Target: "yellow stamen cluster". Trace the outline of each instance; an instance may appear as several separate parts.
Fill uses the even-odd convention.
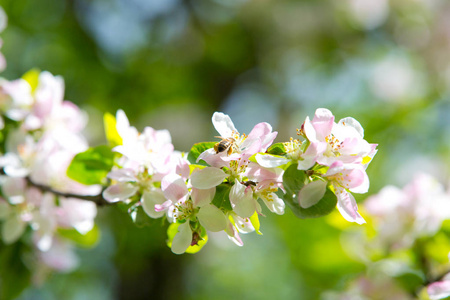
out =
[[[282,143],[284,147],[288,158],[298,160],[303,152],[302,152],[300,148],[302,144],[302,143],[300,140],[296,139],[294,139],[291,137],[289,142]]]
[[[325,137],[325,141],[331,146],[331,150],[332,152],[336,157],[340,156],[340,152],[339,151],[341,150],[343,142],[341,142],[332,134],[329,135]]]
[[[177,220],[185,220],[191,217],[195,212],[192,201],[189,200],[182,203],[178,203],[174,205],[173,214],[174,219]]]
[[[278,187],[273,183],[270,183],[269,187],[265,188],[266,189],[261,190],[261,197],[265,198],[266,200],[270,202],[274,201],[274,193],[278,191]]]

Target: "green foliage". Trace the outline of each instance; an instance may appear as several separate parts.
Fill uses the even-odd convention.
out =
[[[216,207],[227,210],[232,210],[231,203],[230,204],[229,194],[231,189],[231,185],[227,184],[220,184],[220,185],[216,187],[216,192],[212,202]]]
[[[142,206],[138,205],[135,209],[131,214],[133,221],[137,227],[141,227],[139,228],[150,226],[154,224],[156,220],[149,217],[145,212],[142,207]],[[158,220],[159,223],[162,220]]]
[[[110,147],[102,145],[96,147],[90,148],[84,152],[77,154],[72,161],[67,171],[68,177],[81,183],[88,185],[104,183],[106,176],[113,166],[115,154],[112,152]]]
[[[61,236],[74,242],[79,246],[86,248],[91,248],[97,245],[98,242],[100,238],[100,232],[99,228],[95,225],[90,231],[85,234],[82,234],[78,232],[78,231],[74,229],[70,229],[58,228],[58,232]]]
[[[106,138],[112,148],[118,145],[122,145],[123,142],[122,139],[118,133],[116,127],[116,119],[113,115],[109,113],[105,113],[103,119]]]
[[[203,152],[208,149],[213,148],[216,143],[217,142],[200,142],[202,143],[197,143],[193,145],[189,153],[187,158],[190,163],[192,164],[196,164],[205,166],[209,166],[207,163],[202,160],[198,162],[196,162],[199,155]]]
[[[305,172],[301,170],[297,170],[297,164],[293,164],[288,167],[283,175],[283,184],[286,190],[284,197],[285,202],[289,206],[296,216],[303,219],[308,218],[315,218],[325,216],[333,211],[337,202],[337,197],[328,187],[322,199],[314,205],[306,209],[299,206],[297,197],[299,192],[303,187],[307,178]]]
[[[267,153],[275,155],[285,155],[286,153],[285,147],[284,147],[283,143],[276,143],[269,147],[269,150],[268,148]]]
[[[18,242],[11,245],[0,245],[0,296],[2,300],[14,299],[30,284],[31,274],[23,261],[23,254],[28,250],[26,245],[20,242]]]

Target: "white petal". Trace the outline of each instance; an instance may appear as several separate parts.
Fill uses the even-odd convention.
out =
[[[223,182],[224,179],[228,177],[228,175],[218,168],[210,167],[206,167],[206,168],[199,170],[195,172],[191,175],[191,183],[193,187],[200,189],[209,189],[218,185]]]
[[[267,196],[260,196],[260,197],[264,202],[271,212],[275,213],[279,215],[283,215],[284,213],[285,208],[285,204],[283,200],[278,197],[275,193],[271,193]]]
[[[442,299],[447,297],[450,296],[450,281],[439,281],[431,284],[427,287],[427,291],[429,295],[430,299]]]
[[[136,176],[135,175],[135,171],[131,169],[127,168],[122,168],[124,169],[114,170],[108,173],[107,177],[111,179],[116,180],[122,182],[136,182],[137,180]]]
[[[209,204],[208,205],[202,206],[197,214],[197,217],[201,225],[206,229],[210,231],[215,232],[221,231],[226,229],[227,224],[227,220],[223,212],[218,208],[215,205]]]
[[[361,137],[362,139],[364,136],[364,130],[359,122],[355,119],[351,117],[347,117],[340,120],[338,124],[341,124],[345,126],[353,127],[358,133]]]
[[[188,189],[184,180],[182,177],[176,174],[168,174],[162,179],[161,184],[161,188],[166,198],[174,202],[174,203],[182,200],[186,199],[188,193]]]
[[[171,249],[173,253],[178,254],[183,254],[186,250],[191,244],[192,240],[192,232],[188,221],[184,223],[179,225],[177,233],[173,239]]]
[[[212,118],[212,122],[216,130],[219,132],[220,136],[224,138],[231,137],[233,132],[239,133],[238,132],[234,126],[234,125],[229,116],[220,112],[215,112]]]
[[[118,134],[122,137],[123,137],[128,134],[127,133],[130,126],[130,124],[126,115],[124,111],[120,109],[119,109],[116,114],[116,127]]]
[[[107,188],[103,193],[103,197],[109,202],[114,202],[123,201],[134,195],[138,190],[138,189],[139,188],[132,184],[126,183],[117,183],[119,184],[112,185]]]
[[[201,207],[210,203],[213,199],[216,191],[215,187],[208,189],[200,189],[192,188],[191,195],[192,201],[193,199],[194,206],[199,207]]]
[[[290,160],[280,156],[276,156],[268,154],[262,154],[258,153],[255,158],[256,158],[257,163],[263,167],[267,168],[271,168],[280,166],[288,163]]]
[[[155,191],[151,191],[147,192],[146,190],[141,198],[141,200],[142,206],[146,214],[150,216],[152,218],[157,218],[162,217],[165,213],[165,211],[155,211],[155,205],[164,203],[167,199],[163,196],[162,192]]]
[[[352,222],[356,222],[358,224],[362,224],[366,223],[362,217],[358,212],[356,201],[352,195],[341,188],[336,188],[335,185],[336,195],[338,199],[337,207],[342,216],[348,221]]]
[[[233,207],[234,212],[239,216],[244,218],[251,217],[256,210],[256,202],[253,198],[253,192],[249,186],[249,190],[245,190],[247,189],[246,185],[241,184],[236,178],[235,183],[231,189],[230,194],[230,201]]]
[[[302,188],[299,193],[298,198],[300,206],[305,209],[310,207],[314,205],[320,201],[323,197],[326,191],[327,181],[317,180],[309,183]]]
[[[9,244],[13,243],[19,239],[22,235],[25,230],[26,226],[26,223],[19,219],[19,217],[15,215],[13,215],[4,222],[2,228],[2,237],[5,244]]]

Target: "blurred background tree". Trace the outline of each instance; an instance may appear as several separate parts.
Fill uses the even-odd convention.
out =
[[[368,170],[372,194],[388,183],[403,184],[409,181],[415,171],[426,171],[443,179],[449,178],[450,118],[450,3],[444,0],[347,0],[342,1],[276,0],[0,0],[8,18],[8,27],[2,34],[8,67],[2,76],[15,79],[33,67],[65,77],[67,98],[88,111],[90,123],[86,133],[93,144],[103,143],[102,114],[122,108],[139,130],[146,126],[170,130],[176,150],[187,151],[194,142],[212,140],[215,133],[209,119],[214,111],[222,111],[230,115],[241,132],[248,132],[257,122],[268,121],[279,133],[277,141],[287,140],[308,114],[312,116],[317,107],[327,107],[339,118],[351,116],[359,120],[365,129],[367,141],[380,144],[378,154]],[[264,236],[244,236],[244,248],[235,247],[224,235],[213,236],[207,246],[197,255],[176,256],[164,245],[165,233],[159,224],[137,229],[127,215],[113,208],[102,208],[98,218],[102,238],[97,248],[78,251],[81,257],[80,269],[70,274],[55,274],[42,284],[38,282],[21,295],[23,299],[228,299],[232,297],[242,299],[318,299],[323,291],[342,288],[348,280],[358,275],[364,266],[345,251],[340,241],[341,231],[348,225],[336,214],[316,220],[298,220],[289,210],[284,217],[270,216],[261,220]]]

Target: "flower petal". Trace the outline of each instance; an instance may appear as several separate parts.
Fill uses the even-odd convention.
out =
[[[239,216],[244,218],[251,217],[255,211],[257,207],[256,202],[253,198],[253,192],[250,186],[248,190],[246,186],[241,184],[236,178],[235,183],[231,189],[230,194],[230,201],[232,205],[234,212]]]
[[[431,299],[442,299],[447,297],[450,296],[450,281],[439,281],[431,284],[427,287],[427,291],[430,298]]]
[[[215,232],[221,231],[225,229],[227,225],[227,221],[226,217],[222,211],[214,205],[208,204],[209,205],[202,206],[197,214],[197,217],[201,225],[206,229],[210,231]]]
[[[2,238],[5,244],[9,244],[13,243],[19,239],[22,235],[25,230],[26,227],[26,223],[21,220],[20,219],[17,215],[12,215],[11,217],[6,220],[3,224],[2,229]]]
[[[169,174],[164,177],[161,182],[161,188],[163,192],[165,197],[175,203],[182,200],[186,199],[188,193],[188,189],[184,180],[182,177],[176,174]]]
[[[325,141],[325,137],[329,135],[331,133],[334,123],[334,117],[330,110],[324,108],[320,108],[316,110],[315,115],[311,123],[316,131],[316,135],[317,139],[321,141]]]
[[[298,196],[298,200],[301,207],[306,209],[314,205],[320,201],[323,197],[326,191],[327,181],[317,180],[309,183],[304,186],[300,191]]]
[[[212,122],[215,128],[220,135],[221,137],[226,138],[231,137],[233,132],[238,133],[238,132],[234,126],[234,125],[229,116],[220,112],[215,112],[212,118]]]
[[[290,160],[280,156],[278,156],[267,154],[262,154],[258,153],[255,158],[256,158],[257,163],[261,166],[267,168],[272,168],[280,166],[288,163]]]
[[[229,176],[219,168],[211,167],[206,167],[206,168],[199,170],[195,172],[191,175],[191,183],[193,187],[200,189],[209,189],[218,185],[223,182],[224,179]]]
[[[129,198],[135,194],[138,190],[138,187],[132,184],[128,183],[117,183],[119,184],[112,185],[107,188],[103,193],[103,197],[109,202],[114,202],[123,201]]]
[[[214,188],[206,189],[202,189],[192,188],[191,193],[191,198],[193,201],[194,206],[199,207],[201,207],[205,205],[210,204],[214,197],[216,190],[215,186]]]
[[[342,188],[337,188],[335,187],[337,199],[338,199],[337,207],[342,216],[348,221],[352,222],[356,222],[358,224],[362,224],[367,223],[358,212],[357,204],[353,196]]]
[[[191,244],[192,240],[192,232],[188,221],[184,223],[179,225],[178,230],[177,228],[178,231],[173,239],[171,249],[173,253],[178,254],[183,254],[186,250]]]
[[[165,212],[163,211],[156,211],[154,206],[159,204],[159,205],[163,204],[166,200],[166,199],[161,191],[151,190],[153,191],[145,191],[140,199],[144,212],[152,218],[158,218],[163,216]]]

